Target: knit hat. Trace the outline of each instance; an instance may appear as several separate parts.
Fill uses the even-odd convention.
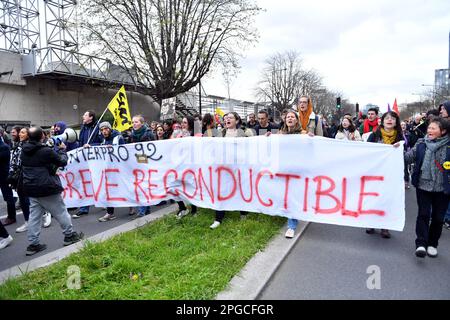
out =
[[[106,122],[102,122],[99,126],[99,128],[100,130],[106,127],[107,128],[112,129],[111,124],[109,122],[105,121]]]
[[[57,122],[54,125],[55,129],[56,127],[60,128],[59,130],[55,130],[55,135],[57,135],[61,134],[66,130],[67,126],[65,122],[61,121]]]

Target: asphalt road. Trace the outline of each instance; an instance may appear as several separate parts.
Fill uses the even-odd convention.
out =
[[[258,297],[262,300],[357,299],[450,299],[450,231],[444,228],[438,249],[439,257],[420,259],[415,256],[415,222],[417,211],[415,189],[406,190],[406,224],[403,232],[392,232],[392,239],[382,239],[379,233],[372,235],[366,234],[364,229],[312,223],[309,226]]]
[[[52,224],[47,228],[42,228],[40,239],[42,243],[47,245],[47,249],[34,255],[29,257],[25,255],[26,249],[28,245],[27,236],[27,232],[21,233],[16,233],[15,229],[23,224],[24,220],[22,214],[18,214],[16,223],[5,227],[14,240],[7,248],[0,250],[0,271],[7,269],[46,254],[52,251],[62,248],[64,235],[56,219],[52,219]],[[128,216],[129,208],[115,208],[116,219],[108,222],[99,222],[98,219],[106,213],[105,209],[92,207],[89,214],[78,219],[72,219],[72,223],[76,231],[81,231],[85,234],[85,238],[92,236],[125,223],[130,222],[135,216]],[[6,206],[4,201],[0,201],[0,216],[6,216]],[[167,205],[159,205],[150,207],[153,212]],[[68,212],[71,214],[75,212]]]

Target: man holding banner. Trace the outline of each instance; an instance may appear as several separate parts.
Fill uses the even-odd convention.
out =
[[[141,142],[154,141],[155,137],[150,128],[145,124],[145,118],[141,115],[137,115],[132,118],[132,129],[129,143],[137,143]],[[138,209],[138,217],[142,217],[150,213],[150,206],[139,206]],[[130,210],[130,215],[135,214],[134,210]]]
[[[123,85],[110,102],[97,122],[96,119],[95,112],[90,110],[85,112],[83,116],[83,124],[79,136],[79,146],[88,147],[92,145],[99,145],[103,139],[99,132],[98,125],[107,111],[110,111],[114,118],[114,123],[112,127],[117,131],[122,132],[132,127],[131,122],[128,102],[124,86]],[[79,207],[79,211],[71,216],[76,219],[88,214],[89,212],[89,206]]]
[[[88,146],[89,144],[96,145],[100,144],[101,140],[98,130],[98,124],[96,121],[96,115],[94,111],[88,110],[83,114],[82,119],[83,122],[80,131],[78,145],[81,147]],[[80,207],[76,213],[72,215],[72,218],[77,219],[89,213],[89,206],[83,206],[85,207]]]

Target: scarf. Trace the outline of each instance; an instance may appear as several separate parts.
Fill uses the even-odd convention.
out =
[[[133,129],[132,134],[134,142],[135,141],[141,141],[142,136],[144,135],[147,130],[148,127],[145,125],[143,125],[140,129],[136,130]]]
[[[436,185],[443,185],[443,176],[440,172],[440,168],[436,165],[442,160],[441,158],[445,159],[446,148],[445,147],[449,141],[449,137],[445,136],[434,140],[429,140],[427,136],[424,140],[426,146],[426,150],[425,155],[421,169],[422,173],[421,178],[425,180],[434,181]],[[442,152],[443,156],[438,156],[438,152]]]
[[[372,132],[375,132],[378,126],[378,119],[371,121],[368,119],[367,118],[364,122],[364,129],[363,133],[367,133],[370,132],[370,127],[372,127]]]
[[[381,128],[381,133],[382,139],[384,144],[390,144],[390,145],[394,144],[397,136],[397,130],[393,130],[390,132],[385,131],[384,128]]]
[[[301,111],[299,108],[299,116],[301,127],[303,130],[307,130],[307,127],[309,122],[309,118],[311,114],[313,111],[312,103],[310,99],[308,99],[308,106],[306,111]]]

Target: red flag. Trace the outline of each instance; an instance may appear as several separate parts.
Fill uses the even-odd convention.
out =
[[[399,115],[399,112],[396,97],[394,103],[393,107],[393,111]]]

